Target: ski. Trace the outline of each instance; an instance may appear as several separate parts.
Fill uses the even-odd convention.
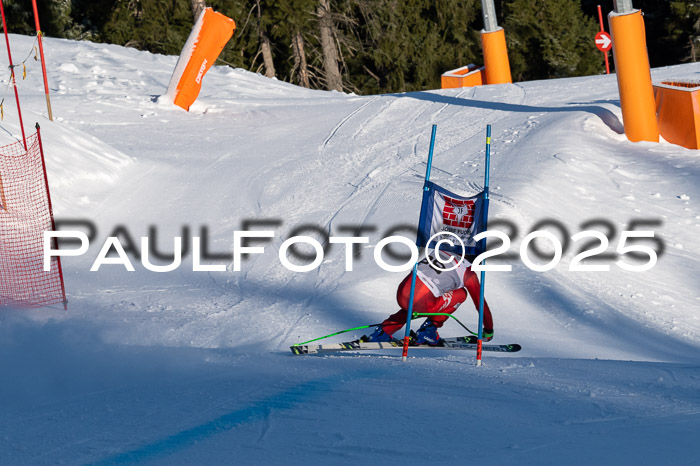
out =
[[[290,347],[292,353],[296,355],[325,353],[329,352],[356,351],[391,349],[402,348],[404,344],[400,341],[382,342],[362,342],[357,340],[350,342],[345,342],[333,344],[309,345],[295,345]],[[460,337],[449,337],[441,340],[442,346],[433,346],[423,345],[417,346],[411,345],[410,349],[441,350],[477,350],[477,338],[474,336],[462,336]],[[510,353],[520,351],[522,347],[518,344],[504,344],[500,345],[482,344],[482,351],[503,352]]]

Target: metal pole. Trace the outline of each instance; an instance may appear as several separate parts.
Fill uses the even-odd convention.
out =
[[[615,13],[622,13],[620,14],[630,13],[634,11],[634,6],[633,8],[632,0],[613,0],[614,8]]]
[[[36,0],[32,0],[35,23],[37,33],[38,43],[41,60],[42,70],[45,90],[45,94],[49,119],[51,121],[53,121],[51,104],[49,94],[49,88],[47,78],[45,63],[42,37],[43,35],[40,29],[39,16],[37,7]]]
[[[56,229],[48,180],[44,154],[40,131],[40,127],[38,123],[36,123],[37,139],[40,151],[46,191],[51,222],[52,231],[56,231]],[[57,264],[60,281],[64,307],[64,310],[67,310],[67,301],[64,282],[61,260],[60,256],[56,256]],[[58,245],[57,238],[53,237],[53,248],[58,251]]]
[[[484,24],[484,30],[488,32],[493,32],[499,29],[498,28],[495,6],[493,0],[481,0],[482,8],[482,13]]]
[[[9,62],[11,74],[11,80],[13,85],[18,111],[20,126],[22,134],[25,151],[27,150],[27,146],[25,134],[22,120],[21,109],[18,94],[15,77],[14,68],[12,60],[10,47],[3,4],[1,0],[0,1],[0,11],[2,18],[2,22],[6,40],[8,55]]]
[[[409,297],[409,306],[407,313],[403,346],[402,361],[407,361],[408,348],[410,337],[410,329],[412,317],[416,278],[417,278],[417,267],[418,263],[415,263],[413,269],[412,274],[411,289]],[[425,182],[428,182],[430,178],[436,133],[437,125],[433,124],[432,128],[430,144],[428,161],[426,169]],[[429,189],[424,185],[424,191]]]
[[[483,327],[483,319],[485,300],[484,294],[485,284],[485,271],[482,269],[481,274],[480,288],[479,309],[478,335],[477,348],[477,356],[476,365],[481,367],[482,361],[482,349]],[[487,127],[487,133],[485,155],[485,172],[484,195],[485,202],[482,211],[484,225],[487,218],[487,212],[489,196],[489,183],[490,161],[491,133],[491,126],[490,123]],[[482,239],[483,250],[485,250],[485,239]],[[485,265],[485,260],[483,262]]]

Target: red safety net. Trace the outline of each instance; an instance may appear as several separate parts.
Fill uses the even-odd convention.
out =
[[[50,271],[44,271],[43,256],[43,236],[45,231],[52,231],[53,224],[40,144],[39,133],[26,138],[27,151],[21,141],[0,148],[0,306],[34,307],[61,302],[65,302],[60,265],[56,257],[52,258]]]

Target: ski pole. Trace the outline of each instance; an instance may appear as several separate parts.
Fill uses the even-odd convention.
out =
[[[310,340],[305,342],[298,343],[291,346],[299,346],[304,345],[309,343],[327,338],[345,333],[353,331],[382,325],[381,323],[377,324],[372,324],[353,328],[340,331],[324,336]]]
[[[350,332],[355,330],[359,330],[367,328],[381,326],[382,322],[377,324],[373,324],[361,326],[344,330],[339,331],[328,335],[316,338],[305,342],[298,343],[291,346],[300,346],[320,340],[334,336]],[[425,315],[423,314],[419,314],[413,313],[411,320],[415,319],[420,315]]]

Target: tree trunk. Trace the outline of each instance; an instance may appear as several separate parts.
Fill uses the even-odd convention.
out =
[[[260,0],[256,0],[258,24],[258,33],[265,71],[265,76],[269,78],[274,78],[276,75],[276,71],[274,65],[270,41],[264,29],[262,21],[262,14]]]
[[[269,78],[274,78],[276,75],[276,71],[274,65],[270,41],[266,34],[261,31],[260,33],[261,49],[263,57],[263,61],[265,70],[265,76]]]
[[[292,43],[294,59],[294,72],[296,72],[298,83],[302,86],[308,88],[310,87],[308,66],[306,61],[303,38],[300,31],[296,31],[293,35],[292,39]]]
[[[335,44],[333,29],[334,27],[330,9],[330,0],[319,0],[319,5],[317,11],[319,22],[320,35],[323,58],[324,75],[326,82],[326,86],[328,90],[342,91],[342,79],[338,65],[338,51]]]
[[[193,16],[195,21],[197,20],[202,10],[206,8],[205,0],[191,0],[191,7]]]

